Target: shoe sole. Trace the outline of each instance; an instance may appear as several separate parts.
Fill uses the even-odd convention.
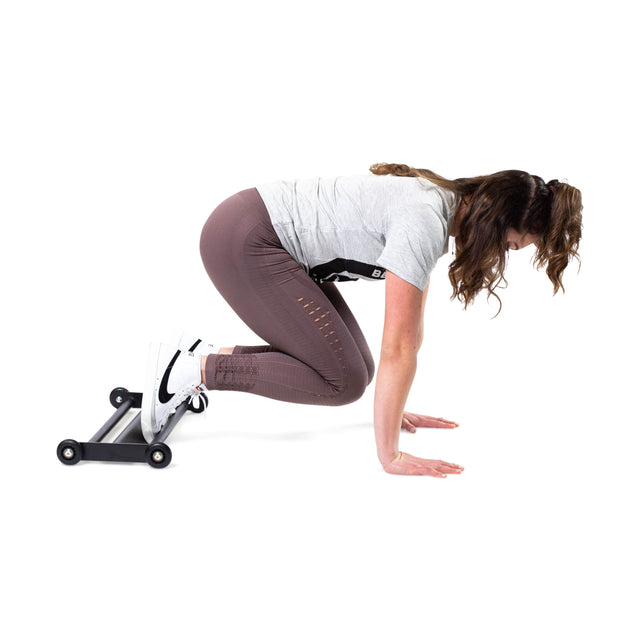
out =
[[[143,436],[148,443],[152,442],[159,430],[153,430],[156,423],[155,414],[155,401],[156,391],[160,384],[163,372],[159,372],[159,360],[162,349],[161,343],[154,343],[150,347],[147,364],[146,380],[142,398],[141,415],[141,428]]]

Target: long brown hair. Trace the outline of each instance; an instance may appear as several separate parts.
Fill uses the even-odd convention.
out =
[[[522,234],[528,233],[541,236],[536,243],[536,252],[533,263],[538,270],[546,265],[546,272],[554,287],[553,296],[561,287],[563,291],[562,275],[571,257],[579,258],[578,249],[582,227],[582,203],[581,192],[568,184],[553,180],[547,183],[538,176],[517,170],[507,170],[482,176],[449,180],[427,169],[419,169],[400,164],[374,164],[369,168],[373,174],[423,178],[460,196],[460,204],[455,215],[457,228],[456,241],[456,257],[449,267],[449,278],[453,288],[451,299],[458,298],[466,308],[483,288],[487,289],[487,300],[491,294],[499,300],[501,311],[502,303],[494,290],[502,283],[508,284],[505,278],[507,232],[510,227]],[[464,209],[464,216],[456,215]]]

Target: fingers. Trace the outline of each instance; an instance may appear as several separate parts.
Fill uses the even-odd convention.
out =
[[[416,433],[416,425],[412,423],[412,422],[407,416],[407,414],[405,414],[402,421],[402,428],[403,428],[412,433]]]
[[[447,473],[461,473],[464,469],[464,467],[451,463],[440,461],[439,469]]]
[[[449,420],[439,417],[441,418],[431,418],[432,423],[431,426],[438,428],[455,428],[459,426],[459,423]]]
[[[452,473],[459,474],[465,469],[459,465],[439,460],[429,460],[420,458],[404,453],[400,453],[398,457],[391,462],[383,465],[385,470],[389,473],[407,475],[429,475],[434,477],[443,478]]]
[[[434,417],[418,414],[408,412],[404,411],[403,414],[403,421],[406,421],[414,427],[449,428],[455,428],[459,426],[459,423],[439,417]]]
[[[432,461],[438,463],[434,467],[434,475],[437,477],[447,477],[447,473],[448,474],[452,473],[459,474],[465,469],[458,465],[453,464],[442,461]]]
[[[414,475],[430,475],[434,477],[443,478],[449,477],[447,474],[458,474],[462,473],[463,469],[462,467],[456,468],[441,466],[436,468],[428,467],[423,467],[420,469],[416,469]]]

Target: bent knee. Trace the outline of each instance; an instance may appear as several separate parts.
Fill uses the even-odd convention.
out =
[[[340,406],[352,403],[356,401],[362,397],[369,383],[369,376],[367,371],[356,375],[352,375],[346,378],[343,384],[337,385],[333,385],[333,393],[331,399],[332,406]]]

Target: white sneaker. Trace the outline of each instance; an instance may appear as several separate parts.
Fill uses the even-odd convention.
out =
[[[184,351],[163,343],[153,343],[150,348],[147,367],[146,382],[142,397],[141,416],[141,427],[144,438],[147,442],[151,442],[155,437],[167,420],[185,400],[194,395],[202,392],[205,388],[202,382],[200,364],[201,356],[196,354],[192,351]],[[193,348],[198,347],[192,343]]]
[[[206,343],[184,330],[180,335],[175,337],[170,344],[178,344],[178,349],[182,351],[187,351],[200,356],[219,353],[220,348],[211,343]]]

